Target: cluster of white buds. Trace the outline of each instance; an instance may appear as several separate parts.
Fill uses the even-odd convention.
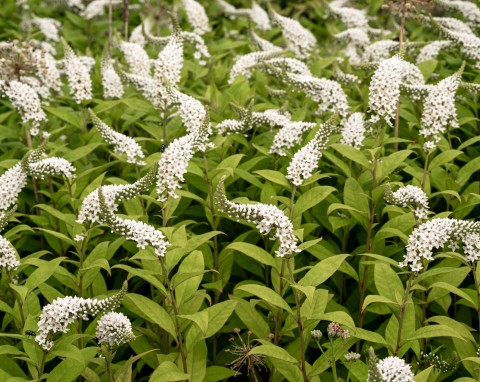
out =
[[[263,51],[261,52],[255,52],[249,53],[245,55],[236,57],[234,65],[231,69],[229,78],[228,83],[231,84],[234,82],[238,75],[242,74],[248,80],[252,75],[252,71],[257,67],[259,63],[268,61],[268,60],[281,54],[281,52],[275,51]]]
[[[342,329],[339,323],[335,322],[331,322],[328,326],[327,328],[327,332],[328,336],[332,339],[338,338],[342,338],[344,340],[349,339],[350,335],[349,331],[346,329]]]
[[[95,316],[102,312],[107,312],[117,308],[127,291],[128,285],[126,280],[119,292],[112,296],[101,300],[88,298],[87,299],[74,296],[67,296],[63,298],[57,298],[50,304],[43,307],[38,324],[38,330],[35,339],[42,348],[47,351],[51,349],[53,345],[52,336],[56,333],[60,332],[64,333],[68,332],[68,326],[79,318],[84,320],[88,320],[90,316]]]
[[[79,13],[85,20],[90,20],[98,16],[104,15],[105,9],[111,1],[112,6],[117,6],[122,4],[122,0],[93,0]]]
[[[367,16],[366,11],[344,6],[346,1],[344,0],[333,0],[329,5],[329,10],[335,15],[340,18],[342,22],[346,25],[351,28],[357,28],[368,29],[368,20]]]
[[[287,73],[285,80],[288,83],[300,89],[314,101],[318,103],[318,107],[317,114],[322,114],[328,111],[331,112],[337,112],[342,117],[344,117],[350,113],[350,109],[348,103],[346,94],[339,83],[333,80],[305,75],[300,75],[291,73]]]
[[[202,35],[212,30],[210,29],[208,17],[203,6],[194,0],[181,0],[182,4],[186,13],[188,21],[193,28],[195,34]]]
[[[146,24],[148,19],[142,23],[138,25],[134,28],[130,34],[129,41],[131,43],[133,43],[143,47],[145,46],[147,42],[144,34],[145,22]]]
[[[11,243],[6,239],[2,236],[0,236],[0,270],[5,268],[7,272],[9,272],[16,269],[20,264],[17,258],[15,249]],[[15,211],[17,207],[15,207],[7,211],[0,211],[0,232],[7,226],[8,222]]]
[[[452,46],[452,42],[445,40],[437,40],[439,41],[434,41],[424,46],[419,52],[416,59],[417,64],[430,60],[436,59],[441,50]]]
[[[231,18],[231,19],[235,19],[237,17],[245,17],[249,18],[255,24],[257,28],[264,31],[271,29],[271,24],[267,12],[262,8],[253,0],[252,1],[252,8],[236,8],[230,4],[223,0],[216,0],[217,5],[220,7],[221,11]]]
[[[328,142],[330,136],[337,126],[335,122],[336,114],[329,119],[329,120],[322,124],[312,140],[310,141],[298,151],[296,152],[287,168],[287,174],[286,178],[290,180],[295,186],[301,186],[307,178],[311,176],[318,165],[318,161],[322,155],[322,151],[326,149]]]
[[[0,82],[0,95],[4,94],[7,96],[14,107],[20,115],[23,123],[30,123],[33,128],[37,131],[40,123],[47,120],[46,115],[42,108],[40,99],[38,94],[31,86],[16,80],[13,80],[8,82]]]
[[[313,339],[314,338],[316,340],[320,340],[323,336],[323,334],[321,330],[317,329],[313,330],[311,330],[310,333]]]
[[[207,61],[211,56],[203,38],[199,35],[195,33],[183,31],[181,33],[182,38],[187,42],[193,45],[195,52],[193,56],[196,61],[197,61],[199,65],[206,65]]]
[[[425,137],[426,142],[433,142],[435,145],[440,139],[440,135],[444,133],[448,127],[457,128],[459,127],[455,102],[455,95],[459,86],[463,70],[463,66],[458,72],[444,79],[434,86],[430,88],[423,104],[423,110],[421,120],[421,127],[420,134]],[[426,151],[432,147],[427,144]]]
[[[104,220],[105,224],[109,225],[112,231],[123,236],[128,240],[131,240],[136,242],[138,248],[144,249],[148,246],[153,247],[157,256],[161,257],[165,256],[166,250],[169,243],[162,232],[151,225],[143,222],[129,219],[123,219],[114,214],[106,202],[101,187],[98,190],[98,196],[100,207],[100,214]]]
[[[40,179],[44,179],[45,176],[57,176],[61,175],[69,179],[75,178],[75,172],[76,170],[70,162],[63,158],[57,157],[50,157],[28,164],[28,174]]]
[[[268,74],[273,75],[279,77],[285,77],[285,73],[294,74],[308,76],[313,76],[310,70],[305,63],[297,59],[289,57],[275,57],[268,60],[262,62],[258,64],[259,68],[263,70]]]
[[[287,49],[301,59],[307,59],[311,55],[315,48],[317,43],[316,39],[310,31],[302,26],[299,22],[293,19],[286,17],[280,15],[270,8],[270,14],[273,25],[280,27],[287,44]]]
[[[141,45],[134,43],[121,41],[118,45],[119,50],[123,53],[126,62],[132,74],[144,77],[150,77],[151,71],[151,64],[150,59],[148,55]]]
[[[143,95],[149,102],[151,102],[155,109],[161,110],[165,107],[167,100],[167,91],[165,87],[161,82],[156,80],[149,76],[145,76],[121,72],[121,74],[124,78],[126,80],[133,84]]]
[[[140,146],[134,139],[125,135],[115,131],[96,116],[96,114],[89,108],[88,111],[93,123],[107,143],[114,146],[114,152],[121,154],[126,154],[127,158],[127,163],[130,163],[138,165],[144,165],[144,155]]]
[[[62,85],[61,80],[60,72],[57,67],[57,62],[51,53],[47,52],[42,49],[36,49],[32,54],[37,70],[38,75],[41,79],[41,83],[50,89],[56,91],[60,91],[61,85]]]
[[[342,137],[340,141],[343,144],[359,149],[362,147],[362,143],[364,139],[365,133],[366,131],[364,118],[364,114],[359,112],[351,114],[348,118],[342,121],[342,127],[341,131]]]
[[[105,202],[108,208],[111,212],[115,212],[117,209],[120,201],[126,199],[131,199],[145,190],[154,182],[156,176],[157,168],[155,164],[146,175],[132,184],[120,185],[107,185],[101,187]],[[81,224],[86,222],[97,223],[103,223],[104,221],[101,213],[98,188],[87,195],[83,201],[78,215],[77,222]]]
[[[404,187],[400,188],[393,193],[389,184],[385,185],[385,199],[388,203],[392,204],[397,205],[404,208],[411,208],[413,211],[417,219],[425,219],[429,211],[428,197],[422,189],[418,187],[412,185],[408,185]]]
[[[224,186],[225,176],[219,180],[216,191],[216,203],[219,211],[226,213],[228,217],[238,221],[241,219],[251,223],[255,224],[260,233],[266,235],[271,234],[271,240],[275,240],[279,242],[279,247],[275,252],[279,257],[290,256],[297,252],[301,251],[297,246],[297,239],[293,232],[293,225],[290,219],[276,206],[268,204],[241,204],[232,202],[227,199]]]
[[[385,60],[381,61],[371,79],[369,94],[369,108],[372,115],[370,121],[374,123],[380,120],[380,118],[384,118],[388,125],[392,126],[391,120],[395,118],[396,107],[400,97],[400,91],[402,83],[406,82],[423,85],[424,81],[423,76],[417,67],[403,60],[398,54]]]
[[[361,355],[358,353],[354,352],[351,352],[344,354],[344,357],[346,361],[347,362],[354,362],[361,358]]]
[[[37,27],[45,36],[47,40],[55,41],[55,42],[59,41],[59,30],[62,24],[58,20],[50,18],[45,18],[33,16],[30,22]]]
[[[356,27],[357,28],[350,28],[344,31],[338,33],[334,35],[335,38],[341,41],[353,44],[355,47],[364,48],[370,44],[370,38],[368,34],[365,29]]]
[[[433,21],[447,29],[453,31],[457,32],[470,34],[474,34],[474,33],[470,27],[465,23],[459,19],[455,18],[447,17],[433,17]]]
[[[174,21],[174,31],[166,46],[159,52],[158,56],[154,62],[154,78],[158,81],[165,83],[165,85],[177,85],[180,81],[184,61],[183,42],[181,31],[176,23]]]
[[[295,121],[291,121],[289,117],[285,117],[286,121],[281,125],[281,129],[275,134],[272,145],[270,148],[269,153],[275,153],[281,156],[286,156],[287,154],[285,150],[287,150],[301,143],[303,134],[308,131],[312,130],[317,124],[312,122]]]
[[[64,61],[65,69],[68,79],[70,90],[75,101],[79,103],[84,100],[90,100],[92,97],[92,82],[89,74],[89,70],[66,42],[62,39],[64,51]]]
[[[402,359],[395,356],[391,356],[379,361],[376,365],[376,371],[377,372],[373,373],[369,370],[367,382],[414,382],[414,375],[409,364],[408,364]]]
[[[102,56],[101,67],[102,82],[103,90],[103,94],[104,98],[120,98],[123,96],[124,92],[123,86],[120,77],[115,70],[112,64],[112,61],[107,51],[104,51],[104,55]]]
[[[269,41],[258,36],[252,28],[250,28],[249,31],[249,35],[253,42],[260,51],[268,52],[270,51],[281,52],[282,48],[277,46],[273,44]]]
[[[0,178],[0,210],[6,210],[10,208],[16,204],[18,196],[22,189],[26,186],[27,182],[27,174],[23,169],[21,163],[18,163],[5,172]]]
[[[112,348],[117,347],[134,340],[136,338],[132,331],[132,326],[128,317],[121,313],[113,312],[109,312],[99,319],[97,324],[96,335],[99,344],[105,344]]]
[[[442,248],[448,244],[451,250],[457,250],[461,242],[466,259],[471,262],[476,261],[480,258],[480,223],[476,222],[447,218],[436,218],[428,221],[422,224],[411,233],[408,239],[404,261],[399,264],[402,267],[410,266],[412,271],[417,272],[423,269],[422,258],[429,261],[433,260],[433,250]]]
[[[399,46],[399,42],[391,40],[382,40],[375,42],[367,47],[366,48],[362,56],[362,62],[377,62],[389,58],[394,51],[398,51]]]
[[[454,10],[460,13],[474,26],[479,27],[480,25],[480,8],[474,3],[469,1],[457,0],[436,0],[435,2],[441,5],[446,8]]]

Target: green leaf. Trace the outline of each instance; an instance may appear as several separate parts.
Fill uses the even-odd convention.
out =
[[[312,208],[317,205],[321,202],[329,195],[337,189],[329,186],[318,186],[308,190],[301,195],[295,203],[293,209],[292,220],[300,216],[306,211]]]
[[[176,330],[175,325],[171,317],[164,308],[148,298],[138,294],[128,293],[122,301],[123,305],[132,312],[152,323],[156,324],[169,333],[172,337],[176,338]]]
[[[207,367],[206,372],[205,378],[204,378],[203,382],[217,382],[222,381],[231,377],[235,376],[237,373],[236,371],[222,366],[218,366],[214,365],[214,366]]]
[[[236,299],[237,304],[235,308],[235,313],[245,325],[250,330],[260,339],[267,339],[270,332],[270,328],[261,313],[260,313],[253,307],[251,303],[239,298],[238,300]]]
[[[288,190],[291,189],[291,185],[287,179],[286,178],[284,174],[278,171],[270,170],[258,170],[253,172],[272,182],[273,183],[281,185],[287,188]]]
[[[180,306],[197,292],[203,277],[204,265],[204,261],[203,254],[199,251],[192,251],[182,262],[179,267],[178,271],[175,276],[184,274],[190,276],[187,280],[180,284],[175,286],[175,295],[178,306]]]
[[[92,143],[82,146],[81,146],[69,152],[64,155],[64,159],[68,160],[70,162],[75,162],[85,157],[92,152],[97,148],[105,144],[101,143]]]
[[[36,288],[50,278],[55,272],[58,267],[61,263],[63,261],[67,259],[66,257],[60,257],[45,263],[34,271],[27,279],[25,285],[30,293],[32,291]]]
[[[150,377],[149,382],[165,382],[184,381],[189,379],[190,375],[183,372],[179,370],[179,369],[173,362],[169,361],[164,361],[159,365]]]
[[[232,300],[228,300],[216,304],[203,311],[208,313],[208,328],[205,334],[205,338],[209,338],[221,330],[224,326],[226,322],[231,315],[236,306],[237,302]]]
[[[72,246],[75,246],[75,242],[71,239],[65,235],[59,232],[41,228],[34,228],[37,230],[42,231],[59,239],[68,244]]]
[[[375,303],[398,305],[400,305],[398,303],[385,296],[377,295],[368,295],[365,299],[362,307],[362,311],[366,310],[366,309],[370,304]]]
[[[282,309],[292,314],[294,314],[290,307],[281,296],[272,290],[264,286],[255,284],[248,284],[246,285],[242,285],[236,288],[236,290],[241,290],[256,296],[268,303],[272,305]]]
[[[329,257],[325,259],[316,264],[313,268],[308,271],[305,275],[298,283],[299,285],[304,286],[312,286],[316,287],[324,282],[330,278],[334,274],[349,255],[344,254],[342,255],[337,255]]]
[[[62,361],[49,373],[47,378],[47,382],[68,382],[76,380],[83,372],[85,368],[85,364],[79,363],[78,359],[67,358]]]
[[[233,242],[227,246],[224,250],[231,249],[229,250],[234,250],[238,251],[251,258],[263,264],[273,267],[275,267],[274,259],[270,253],[259,247],[255,245],[249,243],[243,242]]]
[[[278,346],[271,344],[273,345],[261,345],[253,347],[248,353],[249,355],[260,354],[264,355],[268,357],[275,358],[287,362],[297,364],[298,360],[287,352],[286,350]]]
[[[437,282],[433,284],[428,288],[441,288],[446,290],[466,300],[470,303],[472,308],[477,309],[477,302],[472,299],[469,295],[460,289],[452,285],[445,282]]]
[[[406,341],[414,340],[419,339],[423,339],[441,337],[452,337],[460,339],[464,341],[466,339],[462,336],[455,330],[445,325],[428,325],[430,326],[425,326],[418,329],[415,332],[411,337],[405,340]]]
[[[365,155],[360,151],[359,150],[349,146],[342,144],[337,144],[332,144],[331,147],[337,151],[345,157],[359,164],[365,168],[368,169],[372,166],[371,165]]]
[[[374,275],[375,285],[380,295],[386,297],[392,301],[399,301],[403,298],[404,292],[403,284],[397,274],[392,270],[390,266],[384,263],[376,263],[375,268]]]
[[[437,167],[438,167],[450,162],[458,156],[462,154],[463,152],[459,150],[446,150],[433,158],[430,163],[428,167],[429,172]]]

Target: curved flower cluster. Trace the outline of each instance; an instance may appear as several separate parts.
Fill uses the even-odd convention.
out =
[[[47,40],[55,41],[55,42],[59,41],[59,30],[62,24],[57,20],[50,18],[43,18],[35,16],[31,20],[32,24],[38,27]]]
[[[20,115],[23,123],[31,123],[32,127],[37,131],[39,126],[42,121],[46,121],[47,119],[46,115],[42,108],[40,99],[36,91],[31,86],[16,80],[14,80],[7,83],[0,83],[0,94],[4,94],[9,98],[11,103]]]
[[[179,83],[181,78],[181,71],[183,67],[184,58],[183,55],[183,39],[179,29],[176,29],[164,49],[159,53],[157,58],[154,62],[154,77],[157,81],[161,81],[167,85],[175,85]]]
[[[11,243],[6,239],[2,236],[0,236],[0,270],[4,268],[9,272],[17,268],[21,264],[17,259],[15,250]]]
[[[122,0],[92,0],[79,14],[86,20],[90,20],[98,16],[102,16],[105,12],[105,8],[108,6],[110,1],[112,2],[112,6],[117,6],[121,4]]]
[[[392,192],[390,187],[391,186],[387,185],[385,191],[385,199],[388,203],[392,204],[397,205],[404,208],[411,207],[417,219],[422,219],[426,218],[429,211],[428,197],[422,189],[418,187],[412,185],[408,185],[405,187],[400,188],[396,191]]]
[[[50,304],[44,306],[38,323],[38,330],[35,339],[38,344],[44,349],[48,351],[53,345],[52,337],[54,333],[60,332],[64,333],[68,332],[68,326],[79,318],[84,320],[88,320],[90,316],[95,316],[100,313],[110,311],[118,307],[120,303],[127,291],[127,282],[125,281],[120,291],[113,296],[100,300],[96,299],[67,296],[63,298],[57,298]]]
[[[64,50],[64,61],[65,69],[68,79],[70,90],[75,101],[79,103],[84,100],[90,100],[92,97],[92,82],[89,74],[89,70],[87,66],[85,66],[81,59],[77,56],[68,44],[62,39]]]
[[[459,12],[470,22],[477,27],[480,26],[480,8],[474,3],[469,1],[457,0],[436,0],[436,4],[437,3],[447,8],[449,8]]]
[[[18,163],[5,172],[0,178],[0,210],[6,210],[10,208],[16,204],[18,196],[22,189],[26,186],[27,182],[27,174],[23,169],[21,163]]]
[[[136,338],[132,331],[132,326],[128,317],[121,313],[113,312],[109,312],[100,318],[97,324],[96,335],[99,344],[105,344],[111,347],[117,347],[135,339]]]
[[[339,115],[343,117],[347,115],[350,111],[346,95],[339,83],[329,79],[289,73],[287,75],[287,82],[299,88],[314,101],[319,103],[317,113],[322,114],[328,111],[333,112],[338,112]]]
[[[246,17],[250,18],[253,23],[255,23],[257,28],[264,31],[271,29],[271,24],[267,12],[262,8],[253,0],[252,1],[252,6],[250,9],[244,8],[236,8],[230,4],[223,0],[217,0],[216,3],[220,7],[221,11],[231,18],[231,19],[235,19],[237,17]]]
[[[378,67],[371,79],[369,95],[369,108],[372,113],[370,122],[377,122],[380,118],[384,118],[387,123],[392,126],[391,120],[395,118],[396,107],[400,96],[400,90],[402,83],[407,82],[415,84],[424,84],[423,76],[418,68],[402,59],[399,55],[396,55],[380,62]]]
[[[293,225],[289,218],[277,206],[266,204],[240,204],[232,202],[227,199],[225,194],[224,183],[225,178],[223,176],[217,185],[216,194],[216,201],[219,211],[226,213],[229,217],[238,221],[241,219],[256,225],[261,234],[267,235],[271,233],[271,239],[278,241],[280,245],[278,249],[275,253],[280,257],[289,256],[296,252],[301,252],[297,245],[297,240],[293,232]]]
[[[206,60],[210,58],[211,56],[209,52],[204,40],[201,36],[195,33],[182,31],[181,35],[185,42],[189,42],[195,48],[195,52],[193,56],[196,61],[202,66],[206,64]]]
[[[365,11],[349,7],[345,7],[344,5],[346,1],[344,0],[336,0],[329,3],[329,8],[332,13],[341,19],[344,24],[351,28],[355,28],[356,27],[364,29],[368,29],[368,19]]]
[[[309,57],[315,48],[317,43],[316,39],[310,31],[302,26],[299,22],[293,19],[279,15],[276,11],[270,10],[271,19],[273,24],[281,28],[283,36],[287,43],[287,49],[301,59],[305,59]]]
[[[426,45],[422,48],[417,56],[416,61],[417,64],[426,61],[435,59],[439,53],[442,49],[450,47],[453,43],[451,41],[441,40],[437,40],[439,41],[434,41]]]
[[[238,75],[242,74],[248,80],[252,75],[252,69],[256,67],[259,63],[264,62],[280,54],[280,52],[274,51],[263,51],[261,52],[255,52],[249,53],[245,55],[236,57],[234,65],[231,69],[229,78],[228,83],[231,84],[234,82]]]
[[[116,72],[113,67],[112,62],[108,54],[104,54],[102,58],[101,65],[102,84],[103,88],[103,94],[104,98],[120,98],[123,96],[124,92],[123,86],[120,77]]]
[[[347,119],[342,122],[342,129],[341,131],[342,137],[340,141],[343,144],[359,149],[361,148],[364,137],[366,131],[364,118],[364,114],[359,112],[351,114]]]
[[[150,70],[151,66],[150,59],[145,51],[141,45],[134,43],[121,41],[118,46],[118,47],[123,54],[131,73],[139,76],[146,77],[150,77]]]
[[[439,249],[448,244],[452,250],[458,249],[461,242],[467,261],[477,261],[480,257],[480,222],[475,222],[446,218],[439,218],[430,220],[422,224],[413,231],[409,237],[404,261],[399,264],[402,267],[410,266],[412,271],[417,272],[423,269],[422,258],[429,261],[433,260],[433,249]]]
[[[399,358],[395,356],[390,356],[378,362],[376,365],[378,372],[378,378],[369,371],[367,379],[367,382],[414,382],[414,375],[412,371],[410,366],[404,360]]]
[[[212,30],[209,25],[209,20],[204,8],[201,4],[194,0],[182,0],[182,4],[185,10],[189,24],[194,28],[194,34],[202,35]]]
[[[260,37],[252,30],[254,29],[250,29],[249,32],[249,36],[260,51],[269,52],[281,52],[283,49],[279,47],[271,43],[271,42]]]
[[[46,52],[43,50],[37,49],[32,53],[32,57],[34,61],[37,68],[38,75],[41,79],[41,82],[47,87],[55,91],[60,91],[61,85],[62,85],[61,80],[60,72],[57,67],[57,62],[51,53]]]
[[[149,102],[151,102],[155,109],[162,110],[165,105],[166,100],[167,96],[167,91],[161,82],[154,79],[149,76],[145,76],[133,74],[122,72],[122,76],[128,81],[134,85],[143,95]]]
[[[361,355],[358,353],[354,352],[350,352],[345,354],[344,353],[344,357],[347,362],[354,362],[361,358]]]
[[[112,231],[123,236],[128,240],[131,240],[136,242],[138,248],[144,249],[148,246],[153,247],[157,256],[165,256],[166,250],[169,244],[162,232],[156,229],[153,226],[143,222],[129,219],[123,219],[114,214],[106,202],[102,192],[102,188],[99,188],[98,193],[98,197],[100,205],[100,212],[106,224],[110,226]]]
[[[290,180],[296,186],[301,186],[305,180],[311,176],[318,165],[318,161],[322,155],[322,151],[326,149],[329,137],[336,127],[334,120],[334,116],[330,120],[321,125],[319,130],[315,135],[313,139],[304,146],[297,152],[296,152],[287,168],[287,174],[286,178]]]
[[[420,134],[424,136],[427,142],[429,141],[435,144],[440,140],[440,135],[444,133],[449,126],[453,128],[459,127],[455,102],[455,95],[460,83],[462,69],[460,72],[448,77],[441,81],[436,85],[430,88],[427,96],[424,101],[421,122],[421,127]],[[432,147],[427,145],[427,149]]]
[[[121,154],[126,154],[127,158],[127,163],[130,163],[140,165],[146,164],[143,160],[145,157],[139,144],[132,138],[115,131],[96,116],[94,112],[90,109],[88,110],[93,123],[107,143],[114,146],[114,152]]]
[[[70,162],[63,158],[57,157],[50,157],[28,164],[28,173],[36,178],[42,179],[46,176],[55,176],[62,175],[70,179],[75,177],[75,172],[76,170]]]
[[[393,51],[397,51],[399,47],[399,42],[391,40],[381,40],[376,42],[375,42],[367,47],[364,52],[362,58],[363,62],[375,62],[379,61],[384,60],[390,57]]]
[[[107,206],[109,211],[114,212],[117,210],[119,202],[124,199],[131,199],[148,188],[155,180],[157,169],[155,165],[146,175],[132,184],[122,185],[107,185],[101,187],[105,203]],[[81,224],[86,222],[97,223],[103,223],[104,221],[101,212],[98,189],[96,189],[84,198],[78,215],[77,222]]]
[[[470,34],[474,34],[474,33],[470,27],[462,21],[456,18],[446,17],[434,17],[433,20],[437,23],[449,30],[457,32]]]
[[[275,153],[281,156],[286,156],[287,154],[285,150],[287,150],[301,143],[302,137],[305,132],[309,131],[315,127],[317,123],[310,122],[292,121],[287,118],[285,118],[289,120],[285,121],[280,130],[275,134],[272,145],[269,151],[271,153]]]

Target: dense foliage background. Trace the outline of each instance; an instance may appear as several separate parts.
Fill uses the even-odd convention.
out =
[[[202,12],[188,1],[131,1],[128,16],[121,1],[113,1],[112,24],[109,28],[108,1],[98,1],[97,14],[89,16],[82,1],[2,1],[0,12],[1,68],[0,129],[0,175],[17,165],[16,177],[0,177],[1,276],[0,291],[0,381],[205,381],[242,380],[265,381],[411,381],[480,381],[480,272],[475,264],[480,254],[479,226],[473,222],[480,211],[478,69],[480,12],[476,4],[463,1],[367,1],[326,3],[321,1],[273,1],[266,3],[202,1],[211,28],[196,36],[181,35],[202,21]],[[50,53],[62,74],[62,88],[41,91],[49,72],[34,65],[41,49]],[[74,68],[81,55],[91,57],[92,95],[82,98],[67,77],[88,67],[88,59]],[[115,131],[134,138],[145,157],[132,160],[114,147],[117,137],[102,125],[102,121]],[[125,17],[129,34],[148,55],[156,73],[149,79],[150,63],[133,51],[133,67],[120,43],[125,39]],[[124,95],[105,98],[103,64],[122,78]],[[399,265],[413,244],[435,254],[433,260],[421,259],[419,269]],[[415,64],[426,84],[410,82],[407,74],[390,83],[401,60]],[[279,129],[302,129],[280,155],[270,150]],[[126,333],[117,333],[122,317],[100,331],[99,320],[108,309],[123,313],[132,323],[121,321]],[[162,195],[159,185],[162,170],[181,182],[181,189]],[[83,204],[95,192],[97,221],[78,218]],[[309,37],[299,26],[275,23],[275,12],[299,21],[314,37],[314,49],[308,48]],[[446,41],[440,51],[422,60],[417,55],[426,44],[438,40]],[[64,41],[44,35],[36,17],[47,17]],[[135,189],[110,200],[105,186],[135,184]],[[421,199],[396,199],[391,193],[410,184]],[[261,25],[251,7],[269,8],[272,25]],[[41,99],[45,119],[22,118]],[[99,308],[86,308],[86,300],[60,300],[67,296],[105,300]],[[177,61],[175,41],[183,41],[180,78],[174,80]],[[297,171],[306,170],[297,183],[291,163],[301,148],[314,141],[297,158]],[[445,128],[428,135],[426,109],[435,121]],[[252,52],[267,49],[258,36],[282,48],[238,59]],[[124,227],[126,218],[145,223],[134,234]],[[344,126],[355,111],[359,131],[349,133]],[[210,57],[203,56],[191,42],[204,38]],[[45,155],[71,162],[74,171],[64,162],[38,165]],[[394,119],[373,102],[393,102]],[[427,87],[451,76],[453,89]],[[16,81],[31,85],[40,96],[30,96]],[[442,218],[459,219],[451,226],[437,226]],[[274,60],[279,57],[297,58],[291,66]],[[383,64],[399,51],[402,56],[390,66]],[[168,240],[165,254],[153,240]],[[142,80],[136,70],[144,63],[148,69]],[[448,114],[449,98],[455,101],[454,116]],[[441,21],[441,17],[454,17],[461,25]],[[293,250],[281,251],[287,240],[293,241]],[[253,201],[278,207],[251,207]],[[198,100],[209,112],[199,115]],[[276,108],[273,118],[260,113]],[[288,31],[300,34],[289,42]],[[311,122],[297,127],[291,121]],[[235,64],[240,75],[230,75]],[[424,191],[429,200],[420,203]],[[312,78],[333,80],[317,83]]]

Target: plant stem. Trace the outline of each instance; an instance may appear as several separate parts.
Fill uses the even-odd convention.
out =
[[[331,365],[333,376],[333,378],[334,382],[335,382],[338,380],[336,367],[336,361],[334,347],[334,340],[331,338],[329,338],[331,344],[332,352]]]
[[[37,381],[41,381],[41,376],[43,375],[44,369],[45,364],[47,355],[48,355],[48,351],[47,351],[43,349],[43,353],[42,357],[41,362],[37,369],[38,373],[38,377]],[[53,335],[52,333],[49,333],[47,337],[47,343],[52,339]]]
[[[301,316],[301,307],[300,294],[298,293],[292,288],[294,295],[296,305],[297,313],[296,320],[299,332],[300,340],[301,364],[300,368],[302,373],[304,382],[308,382],[309,380],[306,370],[305,361],[305,354],[306,348],[305,343],[303,322]],[[292,267],[289,260],[286,260],[289,273],[291,286],[295,284],[294,276]]]
[[[403,326],[404,317],[405,311],[407,306],[411,288],[413,283],[413,273],[411,273],[409,277],[405,291],[404,296],[400,310],[398,320],[398,325],[397,338],[396,347],[394,353],[396,357],[401,347],[401,337]]]
[[[129,16],[129,1],[127,0],[123,0],[123,15],[124,31],[124,35],[125,41],[128,41],[128,36]]]
[[[404,36],[405,26],[406,12],[406,8],[407,0],[402,1],[401,22],[399,34],[399,49],[400,53],[402,51]],[[399,124],[400,102],[400,97],[397,102],[396,109],[396,113],[394,131],[394,137],[397,138],[399,137]],[[397,151],[399,146],[398,142],[394,142],[394,150]]]
[[[172,306],[174,315],[175,325],[176,325],[177,339],[176,339],[179,352],[181,356],[183,368],[184,373],[188,373],[187,358],[184,347],[183,339],[178,318],[179,312],[178,306],[177,306],[174,293],[174,289],[170,281],[168,269],[167,268],[163,257],[159,257],[163,269],[165,280],[165,284],[169,292]]]
[[[479,344],[480,342],[480,286],[478,278],[476,271],[476,262],[472,262],[472,271],[474,278],[475,285],[477,297],[477,310],[478,326]]]
[[[281,321],[280,323],[281,317],[281,313],[282,312],[278,311],[275,316],[274,342],[275,345],[278,345],[280,340],[280,334],[279,336]],[[279,280],[280,283],[279,288],[279,295],[283,297],[284,289],[284,284],[283,279],[285,271],[285,266],[288,261],[288,259],[284,257],[282,260],[281,271],[280,269]]]
[[[167,124],[168,120],[167,115],[167,110],[168,106],[167,101],[165,98],[164,102],[162,114],[162,125],[163,139],[163,143],[166,144],[167,142]]]
[[[108,25],[109,51],[109,55],[111,58],[112,50],[112,7],[112,0],[109,0],[108,13]]]
[[[106,371],[108,376],[108,381],[110,382],[114,382],[114,377],[112,371],[111,363],[112,359],[111,349],[109,345],[105,345],[107,346],[107,353],[105,356],[106,367]]]
[[[426,178],[428,174],[428,170],[429,158],[430,152],[427,152],[424,165],[423,174],[422,178],[421,185],[422,190],[424,190],[424,187],[426,182]]]

